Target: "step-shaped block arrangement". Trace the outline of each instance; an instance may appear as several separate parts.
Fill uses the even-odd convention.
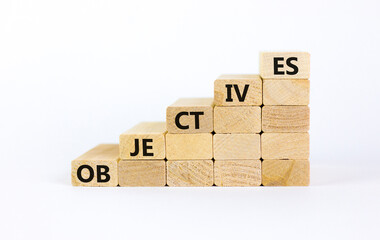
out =
[[[166,108],[166,122],[143,122],[121,134],[118,145],[106,144],[100,145],[72,161],[72,186],[138,186],[155,187],[159,186],[180,187],[194,187],[217,186],[222,187],[281,186],[308,186],[310,181],[309,142],[310,114],[309,102],[310,88],[310,54],[303,52],[265,52],[260,54],[260,75],[246,74],[222,75],[214,81],[214,98],[181,98]]]

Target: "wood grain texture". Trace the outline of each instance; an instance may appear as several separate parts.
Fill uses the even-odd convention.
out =
[[[214,109],[214,129],[215,133],[261,133],[261,108],[257,106],[251,106],[229,107],[224,107],[216,106]]]
[[[166,124],[165,122],[141,122],[132,128],[121,134],[119,138],[120,144],[120,159],[148,159],[165,159],[165,144]],[[147,143],[147,146],[153,147],[146,152],[149,154],[144,154],[143,147],[142,139],[147,139],[152,141]],[[133,157],[133,153],[135,152],[135,139],[138,139],[139,145],[139,153]],[[153,154],[153,156],[149,155]]]
[[[217,160],[243,159],[247,160],[248,159],[261,159],[260,134],[215,134],[213,137],[213,141],[214,159]]]
[[[310,182],[310,164],[308,160],[264,160],[262,163],[262,184],[265,186],[308,186]]]
[[[253,75],[242,74],[238,75],[221,75],[214,83],[214,104],[217,106],[260,106],[262,103],[262,78],[258,75]],[[227,95],[230,90],[230,96]],[[245,93],[245,88],[247,90]]]
[[[166,169],[165,160],[120,160],[118,166],[118,174],[119,184],[121,187],[128,186],[143,186],[150,187],[161,186],[165,186],[166,182]]]
[[[275,159],[309,159],[309,133],[262,133],[261,138],[262,157],[264,160]]]
[[[260,55],[260,74],[263,79],[308,79],[310,76],[310,54],[306,52],[261,52]],[[298,69],[298,74],[297,72],[294,76],[286,72],[288,71],[292,73],[294,69],[287,65],[287,59],[293,57],[297,58],[297,61],[291,61],[291,65],[292,64],[296,65]],[[283,61],[279,61],[279,64],[284,65],[278,69],[285,74],[275,74],[274,67],[274,58],[279,58],[279,57],[284,59]]]
[[[167,161],[167,182],[168,186],[179,187],[188,187],[213,186],[213,160],[191,160],[189,161]]]
[[[213,110],[214,102],[213,98],[181,98],[171,105],[167,107],[166,116],[167,127],[168,133],[211,133],[213,130]],[[178,118],[177,124],[176,122],[176,118]],[[180,129],[182,128],[188,128],[186,129]]]
[[[119,159],[119,148],[118,144],[100,144],[77,158],[71,162],[71,178],[73,186],[79,186],[98,187],[103,186],[107,187],[117,186],[118,184],[117,166]],[[101,172],[106,174],[98,174],[97,168],[100,167]],[[79,179],[81,178],[87,181],[89,182],[82,181]],[[107,174],[110,177],[107,180]]]
[[[183,160],[206,159],[212,159],[213,155],[212,134],[210,133],[186,134],[174,134],[168,133],[166,136],[166,152],[167,160]]]
[[[309,105],[310,85],[310,80],[263,80],[263,104],[266,105]]]
[[[214,161],[214,181],[216,186],[223,186],[227,187],[242,186],[240,187],[249,186],[261,186],[261,160],[230,160],[228,161]]]
[[[310,125],[310,110],[308,106],[264,106],[262,109],[262,131],[265,132],[308,132]]]

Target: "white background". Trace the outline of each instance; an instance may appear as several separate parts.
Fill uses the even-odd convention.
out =
[[[0,233],[2,239],[277,239],[379,239],[380,192],[379,161],[379,121],[380,5],[378,1],[204,1],[90,1],[70,0],[62,1],[15,1],[1,0],[0,5],[0,151],[1,162],[0,185]],[[180,97],[213,97],[213,80],[221,73],[258,73],[258,61],[259,51],[307,51],[311,53],[311,187],[302,188],[73,188],[70,182],[70,161],[99,143],[117,143],[119,134],[141,121],[164,120],[166,107]]]

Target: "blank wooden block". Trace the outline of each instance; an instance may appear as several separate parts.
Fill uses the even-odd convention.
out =
[[[261,133],[261,108],[257,106],[252,106],[230,107],[224,107],[216,106],[214,109],[214,129],[215,133]]]
[[[148,186],[152,187],[157,186],[165,186],[166,182],[166,171],[165,160],[120,160],[118,166],[118,170],[119,184],[121,187],[126,186]]]
[[[119,148],[118,144],[100,144],[77,158],[71,162],[71,177],[73,186],[79,186],[98,187],[102,186],[109,187],[118,186],[118,174],[117,167],[119,159]]]
[[[167,127],[168,133],[211,133],[213,130],[213,110],[214,102],[213,98],[183,98],[178,100],[173,104],[167,107],[166,117]]]
[[[221,75],[214,83],[214,104],[217,106],[258,106],[262,105],[262,78],[258,75],[246,75],[243,74],[239,75]]]
[[[265,132],[306,132],[309,130],[310,122],[310,110],[308,106],[264,106],[262,109],[262,131]]]
[[[261,141],[262,157],[264,160],[271,159],[309,159],[309,133],[263,133],[261,136]]]
[[[306,52],[262,52],[260,55],[260,74],[263,79],[308,79],[310,75],[310,54]]]
[[[214,173],[215,185],[220,186],[230,187],[237,186],[261,186],[261,160],[230,160],[228,161],[214,161]]]
[[[263,80],[263,104],[266,105],[309,105],[310,80]]]
[[[261,157],[260,138],[260,134],[215,134],[213,137],[214,155],[214,159],[217,160],[242,159],[260,159]]]
[[[168,133],[166,136],[166,142],[167,160],[183,160],[206,159],[212,159],[213,155],[212,137],[212,133],[185,134],[172,134]]]
[[[181,187],[186,187],[209,186],[213,185],[213,160],[197,160],[183,161],[167,161],[167,182],[168,186]]]
[[[310,181],[310,164],[308,160],[264,160],[262,163],[262,184],[265,186],[308,186]]]
[[[165,159],[165,144],[166,124],[165,122],[142,122],[120,135],[120,159],[145,159],[149,160],[154,159]]]

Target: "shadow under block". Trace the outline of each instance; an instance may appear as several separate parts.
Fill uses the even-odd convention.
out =
[[[221,75],[214,83],[214,104],[217,106],[258,106],[262,105],[262,78],[258,75],[245,75]]]
[[[214,160],[225,160],[246,159],[244,160],[251,159],[260,159],[261,157],[260,138],[260,134],[214,134],[213,139]]]
[[[215,133],[261,133],[261,107],[255,106],[227,107],[219,106],[215,106],[214,111],[214,129]]]
[[[165,160],[120,160],[118,166],[118,172],[119,184],[121,187],[128,186],[145,186],[149,187],[160,186],[165,186],[166,182],[166,171]]]
[[[100,144],[77,158],[71,162],[71,177],[73,186],[81,186],[98,187],[102,186],[109,187],[113,187],[118,185],[118,177],[117,173],[119,157],[119,144]]]
[[[168,186],[181,187],[211,186],[213,185],[213,160],[194,160],[186,161],[180,160],[178,161],[167,161],[167,182]]]
[[[308,132],[310,125],[310,110],[308,106],[264,106],[262,109],[262,131],[265,132]]]
[[[145,159],[149,160],[156,159],[165,159],[165,144],[166,124],[165,122],[141,122],[132,128],[121,134],[119,139],[120,141],[120,159]]]
[[[247,186],[261,186],[261,160],[230,160],[228,161],[214,161],[214,182],[216,186],[223,186],[227,187],[240,186],[242,187]]]
[[[263,79],[308,79],[310,76],[310,54],[306,52],[261,52],[260,55],[260,74]]]
[[[184,160],[207,159],[212,159],[213,155],[212,134],[210,133],[185,134],[174,134],[168,133],[166,136],[166,152],[167,160]]]
[[[213,110],[214,102],[213,98],[181,98],[171,105],[167,107],[166,116],[167,127],[168,133],[211,133],[213,130]]]
[[[310,182],[310,164],[308,160],[264,160],[262,163],[262,184],[265,186],[308,186]]]
[[[266,105],[309,105],[310,84],[310,80],[263,80],[263,104]]]
[[[309,133],[263,133],[261,136],[261,148],[262,152],[261,152],[263,160],[272,159],[296,159],[294,160],[303,159],[309,159]]]

